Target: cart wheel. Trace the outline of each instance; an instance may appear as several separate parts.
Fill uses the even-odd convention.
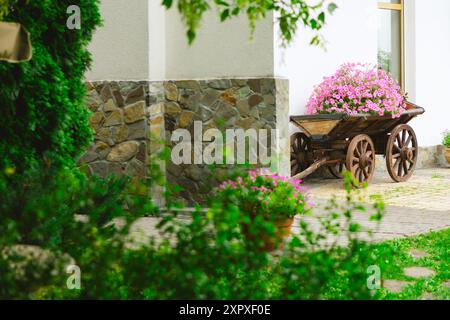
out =
[[[386,161],[387,169],[392,179],[397,182],[405,182],[411,177],[415,169],[418,155],[418,145],[416,136],[414,130],[408,125],[404,124],[398,126],[392,131],[387,143],[386,156]]]
[[[311,151],[310,139],[303,133],[297,132],[291,136],[291,172],[292,176],[293,176],[307,169],[310,165],[307,159],[307,152]]]
[[[376,153],[373,141],[369,136],[363,134],[357,136],[352,139],[348,148],[346,160],[346,166],[348,171],[352,173],[353,177],[361,184],[365,182],[370,183],[373,179],[375,168],[375,159]]]
[[[341,179],[344,177],[343,174],[343,173],[345,169],[345,164],[341,162],[342,163],[336,163],[338,164],[328,166],[328,171],[329,171],[331,175],[337,179]]]

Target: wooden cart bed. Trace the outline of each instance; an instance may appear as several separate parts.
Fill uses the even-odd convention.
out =
[[[399,118],[394,118],[390,115],[383,116],[368,114],[349,115],[345,114],[327,114],[294,116],[290,117],[291,122],[299,128],[301,132],[297,132],[291,136],[291,166],[292,176],[299,178],[304,178],[322,166],[327,166],[334,177],[341,178],[343,170],[348,170],[361,183],[365,182],[369,183],[373,177],[375,169],[376,154],[385,156],[388,171],[394,181],[401,182],[408,180],[414,171],[418,156],[418,142],[414,131],[408,124],[413,118],[424,113],[424,109],[408,102],[408,109]]]
[[[389,115],[385,116],[380,116],[368,114],[360,114],[356,115],[340,114],[309,115],[297,116],[291,116],[290,119],[297,127],[309,137],[315,140],[321,140],[325,139],[330,140],[348,138],[361,134],[365,134],[370,136],[374,136],[392,131],[397,125],[409,123],[413,118],[426,112],[423,108],[417,107],[404,113],[398,118],[393,118]]]

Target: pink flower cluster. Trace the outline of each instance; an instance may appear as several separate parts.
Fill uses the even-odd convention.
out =
[[[234,189],[245,188],[247,183],[256,183],[257,177],[264,177],[265,182],[270,182],[270,186],[250,186],[250,189],[254,191],[271,192],[278,186],[280,182],[288,183],[297,191],[305,191],[305,187],[301,185],[302,180],[298,179],[293,179],[275,174],[266,175],[262,175],[257,171],[251,170],[249,173],[248,177],[250,181],[246,181],[241,177],[236,178],[236,181],[228,180],[222,183],[219,187],[219,189],[224,189],[228,187]]]
[[[366,64],[354,63],[349,63],[341,66],[333,76],[324,78],[324,81],[320,85],[316,86],[314,92],[310,98],[307,105],[307,114],[342,113],[346,113],[352,115],[359,113],[365,113],[376,114],[381,116],[390,115],[394,118],[398,117],[406,110],[405,97],[399,84],[386,72],[377,67]]]
[[[259,192],[259,200],[263,200],[263,197],[268,196],[268,197],[282,184],[289,187],[292,191],[290,200],[294,201],[297,195],[302,195],[308,209],[315,205],[312,200],[311,194],[307,193],[305,188],[302,184],[302,180],[298,179],[294,179],[276,174],[271,174],[263,175],[259,172],[253,170],[248,172],[248,177],[244,178],[242,177],[238,177],[234,180],[228,180],[224,182],[219,186],[219,190],[223,190],[229,188],[235,190]],[[257,178],[263,178],[262,183]]]

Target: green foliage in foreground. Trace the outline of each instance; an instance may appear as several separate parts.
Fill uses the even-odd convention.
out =
[[[78,172],[66,170],[37,175],[26,185],[34,187],[26,192],[12,192],[6,188],[5,179],[11,179],[11,174],[0,178],[0,202],[2,214],[0,218],[0,298],[50,299],[55,298],[96,299],[365,299],[373,297],[367,287],[367,268],[375,262],[376,258],[363,242],[358,241],[355,234],[362,229],[353,222],[353,213],[365,209],[353,202],[350,191],[348,200],[343,206],[331,202],[328,215],[322,219],[320,229],[313,228],[303,221],[296,236],[287,244],[282,252],[272,255],[262,251],[258,240],[248,241],[242,233],[242,220],[246,218],[236,205],[222,202],[219,198],[207,213],[196,212],[188,219],[177,219],[176,213],[160,215],[158,227],[161,236],[156,239],[140,239],[130,231],[133,224],[145,214],[157,215],[158,211],[145,197],[133,196],[143,186],[130,185],[127,179],[90,180]],[[62,266],[68,263],[75,264],[81,268],[81,290],[69,290],[66,285],[68,275]],[[52,258],[30,259],[24,252],[23,246],[42,251]],[[330,236],[344,237],[349,245],[341,247],[331,240]],[[383,208],[379,203],[374,209],[373,218],[378,219]],[[265,226],[266,232],[272,232]],[[39,263],[43,259],[47,262]]]
[[[10,0],[3,0],[0,4],[0,22],[3,18],[3,17],[7,15],[9,11]]]
[[[91,141],[92,135],[88,120],[90,115],[84,103],[85,87],[83,76],[91,61],[91,57],[87,50],[87,46],[91,39],[95,29],[100,23],[100,15],[97,0],[61,0],[56,2],[52,0],[29,1],[24,0],[10,2],[10,10],[2,11],[5,21],[12,21],[20,23],[30,32],[33,49],[33,57],[31,61],[18,64],[0,62],[0,110],[1,114],[0,129],[0,171],[9,168],[18,174],[25,175],[42,165],[51,163],[53,167],[72,165]],[[65,12],[70,5],[79,5],[82,12],[82,25],[80,30],[70,30],[65,26],[69,15]]]
[[[242,0],[238,1],[222,0],[162,0],[162,4],[169,10],[172,6],[176,6],[187,29],[187,37],[190,44],[194,41],[202,20],[204,14],[211,9],[217,10],[221,21],[224,21],[240,15],[245,14],[249,21],[251,33],[253,33],[257,22],[265,18],[272,11],[278,22],[281,38],[285,44],[293,40],[299,26],[303,26],[317,33],[322,29],[325,24],[327,14],[332,14],[337,9],[337,5],[333,2],[327,0],[317,1],[313,4],[304,0],[289,1],[281,0]],[[311,40],[311,45],[323,45],[323,40],[318,33]]]
[[[445,147],[450,148],[450,131],[448,130],[446,130],[443,134],[443,139],[442,143]]]

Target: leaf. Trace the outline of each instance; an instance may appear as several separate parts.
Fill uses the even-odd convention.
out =
[[[218,5],[224,6],[228,7],[229,5],[226,1],[222,0],[215,0],[214,2]]]
[[[318,17],[318,19],[323,25],[325,22],[325,13],[323,12],[321,12]]]
[[[162,5],[166,7],[168,9],[170,9],[173,3],[173,0],[163,0],[162,3]]]
[[[228,18],[229,18],[230,13],[229,9],[227,9],[223,11],[220,16],[220,21],[223,22]]]
[[[330,3],[328,6],[328,12],[331,14],[333,14],[336,9],[338,9],[338,6],[334,3]]]
[[[191,45],[195,39],[196,35],[196,32],[194,30],[190,29],[187,32],[187,36],[189,45]]]
[[[359,224],[353,223],[351,224],[350,224],[349,228],[349,232],[354,233],[358,232],[361,229]]]

